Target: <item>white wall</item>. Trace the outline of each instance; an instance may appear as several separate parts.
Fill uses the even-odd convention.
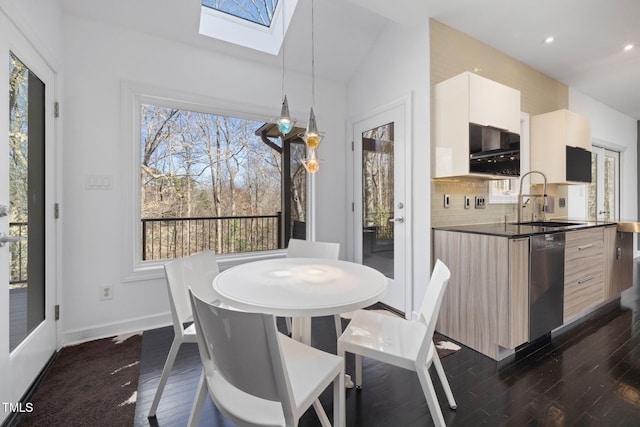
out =
[[[57,1],[27,0],[0,0],[0,8],[4,10],[11,20],[16,26],[30,41],[49,65],[56,72],[61,72],[62,51],[61,22],[62,14]]]
[[[637,121],[613,109],[574,89],[570,88],[569,95],[569,110],[586,117],[591,121],[592,142],[621,152],[620,167],[620,220],[636,221],[638,217],[637,207],[638,195],[637,178],[638,174],[637,165]],[[570,186],[569,200],[574,200],[584,195],[586,191],[580,191],[579,186]],[[636,249],[635,257],[640,255]]]
[[[348,83],[347,92],[347,109],[350,122],[411,93],[413,101],[411,118],[413,125],[410,137],[413,143],[411,164],[413,179],[413,193],[410,200],[413,243],[413,271],[407,273],[407,281],[413,292],[413,310],[417,309],[422,300],[431,271],[430,188],[430,130],[429,27],[426,23],[410,28],[390,23],[378,40],[376,46]],[[352,223],[351,213],[347,211],[347,225]],[[347,128],[347,136],[351,139],[352,129]],[[350,228],[348,232],[353,236],[354,231]]]
[[[122,129],[122,84],[137,84],[157,90],[159,94],[174,93],[212,105],[241,108],[244,103],[248,111],[261,115],[260,120],[268,120],[278,115],[281,101],[281,70],[264,66],[81,18],[64,16],[65,75],[65,101],[62,111],[65,129],[63,185],[65,189],[63,206],[64,230],[63,337],[65,344],[129,330],[144,329],[170,323],[168,299],[161,268],[156,268],[153,280],[129,280],[127,260],[121,254],[128,249],[127,221],[132,221],[130,197],[134,174],[126,161],[132,142],[131,129]],[[319,150],[319,157],[324,160],[316,177],[317,199],[317,239],[345,243],[345,224],[335,212],[344,212],[344,143],[345,87],[326,81],[317,81],[315,112],[319,128],[327,134]],[[287,72],[288,96],[292,115],[306,122],[310,105],[310,81],[308,77]],[[92,174],[113,176],[113,191],[85,190],[85,177]],[[113,300],[99,301],[98,286],[106,283],[114,285]]]

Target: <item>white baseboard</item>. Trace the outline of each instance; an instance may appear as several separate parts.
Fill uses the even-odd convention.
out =
[[[125,320],[125,321],[93,326],[89,328],[64,331],[58,339],[58,349],[68,346],[95,340],[133,332],[148,330],[172,325],[171,313],[165,313],[163,314]]]

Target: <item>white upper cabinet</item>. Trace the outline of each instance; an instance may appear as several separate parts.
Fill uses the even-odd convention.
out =
[[[493,127],[518,134],[520,133],[520,93],[519,91],[480,76],[470,73],[464,73],[468,76],[469,88],[469,122],[485,126]]]
[[[475,173],[470,171],[470,124],[475,124],[501,131],[505,133],[520,134],[520,91],[469,72],[465,72],[435,85],[434,92],[434,127],[435,149],[434,178],[471,175],[491,178],[490,173]]]
[[[546,175],[548,183],[556,183],[563,184],[591,182],[591,133],[589,119],[565,109],[534,116],[531,120],[531,169],[540,171]],[[533,182],[539,183],[538,177],[532,177]]]

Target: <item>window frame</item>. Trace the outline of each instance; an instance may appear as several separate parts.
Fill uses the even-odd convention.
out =
[[[192,95],[132,82],[123,82],[121,89],[121,122],[122,166],[124,164],[122,192],[123,220],[122,283],[156,279],[164,277],[163,265],[169,260],[142,261],[140,187],[141,113],[141,105],[146,104],[169,108],[176,108],[205,113],[230,116],[258,121],[269,122],[271,118],[263,113],[269,109],[249,103],[241,103],[217,98]],[[257,260],[282,257],[286,250],[277,250],[218,255],[217,259],[221,270],[243,263]],[[309,215],[314,198],[312,180],[307,180],[307,221],[312,228],[313,215]]]

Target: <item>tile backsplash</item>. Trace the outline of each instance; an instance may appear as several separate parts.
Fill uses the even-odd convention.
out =
[[[517,221],[516,203],[491,203],[489,192],[490,181],[470,178],[458,181],[443,181],[437,180],[432,182],[431,201],[431,219],[433,227],[456,225],[503,222],[513,222]],[[528,220],[536,219],[566,218],[568,214],[567,207],[567,187],[559,185],[548,185],[547,193],[553,197],[553,213],[542,214],[540,205],[543,199],[535,198],[529,202],[523,212],[523,220]],[[475,197],[485,197],[485,207],[481,209],[475,208]],[[536,194],[542,193],[542,186],[534,186],[531,191]],[[444,207],[444,195],[449,195],[449,207]],[[470,209],[465,209],[465,196],[470,198]],[[564,207],[560,208],[560,198],[565,200]]]

